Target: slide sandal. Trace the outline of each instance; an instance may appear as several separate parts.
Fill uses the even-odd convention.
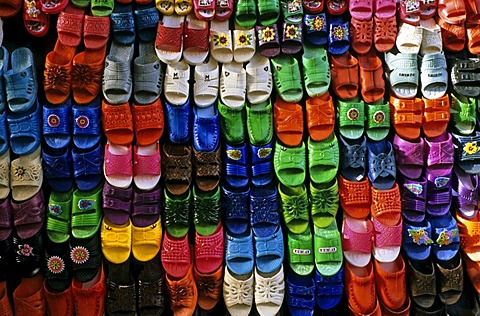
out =
[[[333,55],[340,55],[345,53],[349,50],[350,46],[350,31],[349,22],[344,20],[341,16],[331,16],[328,22],[329,29],[328,42],[328,51]]]
[[[157,9],[152,4],[147,6],[138,6],[134,12],[134,16],[136,31],[140,40],[144,42],[150,42],[155,40],[156,35],[157,31],[157,27],[159,20],[159,14]]]
[[[301,23],[297,25],[293,24],[283,23],[283,32],[282,37],[281,50],[283,54],[291,55],[299,53],[303,47],[302,42],[303,34],[302,29],[303,27]]]
[[[284,257],[284,248],[283,235],[281,226],[278,226],[278,230],[272,234],[274,235],[264,237],[254,236],[255,252],[256,266],[257,270],[261,272],[266,274],[273,273],[281,268]]]
[[[122,225],[128,222],[132,209],[132,196],[133,190],[132,186],[124,189],[115,187],[111,185],[107,182],[104,183],[102,191],[102,209],[106,218],[111,222],[117,225]]]
[[[375,14],[374,14],[376,18],[381,19],[389,19],[395,16],[396,14],[396,0],[375,0],[374,7]]]
[[[368,154],[368,177],[372,185],[372,193],[377,191],[374,190],[390,190],[394,186],[396,177],[396,164],[392,144],[387,141],[383,140],[378,142],[367,142]],[[374,196],[373,194],[372,194],[372,201]]]
[[[432,138],[433,137],[437,137],[443,134],[446,130],[450,120],[450,113],[451,111],[449,97],[447,94],[442,97],[438,98],[432,100],[424,98],[424,115],[422,125],[423,131],[426,137]]]
[[[390,110],[389,103],[383,103],[383,100],[382,103],[372,104],[366,104],[366,115],[367,119],[366,126],[366,133],[369,139],[376,141],[379,141],[386,138],[390,130]]]
[[[468,48],[469,52],[474,55],[476,55],[480,54],[480,23],[478,19],[476,23],[477,24],[467,25],[467,26]]]
[[[476,102],[474,98],[468,98],[453,92],[451,95],[451,103],[450,112],[452,119],[452,126],[455,132],[464,135],[468,135],[473,133],[475,129],[476,125]]]
[[[466,97],[476,97],[480,95],[480,87],[476,84],[480,78],[480,74],[477,73],[477,70],[480,64],[480,60],[475,58],[471,58],[469,59],[456,59],[451,71],[451,79],[455,92]]]
[[[382,66],[382,62],[373,49],[368,53],[363,55],[359,55],[358,59],[359,63],[361,83],[361,94],[365,103],[377,103],[383,100],[383,97],[385,93],[385,82],[383,78],[384,71]]]
[[[374,23],[372,19],[366,21],[364,20],[359,20],[352,18],[350,22],[350,29],[352,41],[351,46],[355,52],[359,55],[366,54],[370,51],[373,44],[373,39],[376,34],[372,34],[374,27]]]
[[[280,43],[280,39],[277,26],[276,24],[272,24],[274,25],[263,27],[265,26],[256,26],[257,40],[258,41],[257,46],[257,51],[262,55],[268,58],[272,58],[277,56],[281,53]]]
[[[189,15],[193,10],[194,6],[193,1],[191,0],[175,0],[175,13],[181,16]],[[166,15],[171,15],[169,14],[163,14]]]
[[[273,68],[273,77],[276,91],[285,102],[294,103],[300,102],[303,97],[303,87],[301,83],[301,75],[298,62],[293,56],[281,55],[271,60]]]
[[[306,186],[302,184],[296,187],[288,187],[282,184],[277,185],[280,198],[280,205],[283,218],[289,232],[296,234],[302,234],[309,230],[309,213],[308,206],[309,204]]]
[[[0,199],[6,199],[10,193],[10,152],[8,149],[6,152],[0,155]]]
[[[428,20],[422,20],[420,23],[420,27],[423,31],[423,35],[420,50],[420,54],[424,56],[424,55],[436,53],[440,53],[443,51],[442,40],[442,31],[439,25],[438,26],[433,18]]]
[[[420,22],[421,9],[420,8],[420,1],[422,0],[404,0],[399,2],[400,19],[405,23],[407,23],[413,26],[418,26]]]
[[[110,15],[112,35],[114,40],[120,44],[128,46],[135,42],[136,35],[135,30],[135,22],[132,4],[120,5],[122,4],[116,4],[114,12]]]
[[[333,221],[331,225],[326,228],[320,228],[314,225],[314,243],[315,263],[317,271],[324,276],[332,276],[339,272],[342,267],[343,259],[343,255],[341,237],[337,227],[336,221]]]
[[[185,22],[183,40],[183,56],[186,62],[192,65],[200,65],[207,59],[209,52],[209,25],[207,21],[197,19],[194,15],[188,15]]]
[[[365,178],[366,172],[366,157],[367,147],[366,143],[367,137],[365,136],[358,138],[360,139],[352,140],[344,137],[340,134],[338,135],[340,152],[340,173],[346,180],[344,181],[361,181]],[[368,193],[370,190],[368,187]]]
[[[160,180],[161,173],[160,164],[160,155],[159,146],[158,142],[148,146],[134,146],[134,158],[133,179],[136,186],[138,188],[141,190],[147,191],[151,190],[156,187],[156,186]]]
[[[288,260],[290,267],[295,273],[290,275],[310,276],[308,275],[313,272],[314,268],[313,240],[312,233],[308,225],[306,231],[300,234],[296,234],[289,231],[287,236],[288,254]]]
[[[168,16],[172,15],[175,11],[176,5],[175,0],[155,0],[155,2],[156,6],[160,13],[164,15],[164,16]]]
[[[72,202],[73,190],[69,190],[66,192],[60,192],[52,191],[50,195],[47,210],[46,229],[48,238],[55,243],[64,243],[68,241],[70,237],[70,227],[72,207]]]
[[[398,184],[395,182],[390,189],[378,189],[372,186],[371,191],[372,202],[371,209],[371,217],[374,222],[374,226],[376,231],[379,229],[398,227],[402,228],[401,221],[401,203],[400,192]],[[379,238],[378,244],[381,244],[380,240],[384,238]],[[394,256],[393,259],[397,257],[398,256]]]
[[[159,219],[160,214],[160,206],[158,202],[161,198],[162,192],[160,186],[156,186],[156,187],[148,191],[144,191],[138,188],[134,188],[133,193],[133,199],[132,222],[134,226],[144,227],[151,226],[155,226],[155,225]],[[189,204],[187,201],[185,210],[188,210]],[[188,212],[183,215],[187,216]],[[188,223],[188,216],[187,218],[187,225]],[[170,223],[171,218],[169,218]]]
[[[231,108],[237,108],[243,106],[245,102],[246,96],[246,88],[247,84],[246,73],[242,63],[232,62],[223,65],[221,73],[220,82],[220,96],[222,103]]]
[[[157,254],[159,253],[160,249],[161,242],[162,236],[162,229],[161,220],[159,219],[154,223],[144,227],[139,227],[132,224],[132,253],[135,259],[141,262],[152,262],[154,258],[158,258]]]
[[[195,185],[193,187],[193,206],[192,208],[194,228],[197,233],[203,236],[209,236],[215,233],[221,220],[220,207],[220,188],[217,181],[216,186],[211,186],[209,191],[204,190]]]
[[[320,141],[325,139],[330,136],[334,129],[335,121],[335,113],[334,104],[332,98],[328,92],[318,97],[310,98],[306,100],[306,119],[308,127],[308,133],[312,140],[316,141]]]
[[[373,42],[375,47],[378,52],[384,53],[392,50],[395,45],[397,36],[397,21],[394,15],[393,17],[384,19],[374,17],[374,38]]]
[[[331,225],[335,219],[338,212],[339,206],[338,183],[336,178],[329,183],[323,184],[315,184],[314,182],[310,182],[311,201],[311,215],[314,225],[321,228],[325,228]]]
[[[250,192],[250,188],[246,186],[240,190],[236,190],[225,184],[222,188],[222,211],[226,213],[225,220],[225,226],[229,229],[227,230],[234,234],[239,235],[247,233],[250,229],[249,223],[250,221],[249,202]],[[241,172],[244,179],[242,181],[247,180],[248,185],[248,168]],[[246,158],[243,162],[237,163],[241,169],[242,164],[246,165]],[[229,181],[229,174],[225,178],[228,184],[233,181]],[[234,150],[239,150],[237,146]],[[244,144],[245,149],[246,145]]]
[[[308,140],[308,168],[310,176],[312,182],[318,184],[329,183],[334,179],[338,171],[340,156],[339,147],[337,139],[333,132],[328,138],[322,141],[318,142],[313,141],[310,137]]]
[[[72,124],[71,120],[72,104],[71,100],[69,98],[67,102],[59,106],[53,106],[47,103],[43,107],[43,133],[44,139],[48,146],[54,149],[61,149],[65,148],[70,144],[71,138],[71,130]]]
[[[216,60],[221,63],[228,63],[232,62],[234,55],[233,51],[232,34],[231,30],[229,29],[229,25],[228,21],[217,21],[213,20],[210,24],[210,48],[211,56]]]
[[[192,180],[192,158],[191,147],[186,145],[172,144],[165,143],[163,146],[162,155],[161,159],[163,172],[165,176],[165,186],[169,193],[167,197],[171,194],[174,196],[184,195],[189,190]],[[172,204],[179,200],[171,198]]]
[[[391,89],[395,96],[399,98],[410,99],[415,97],[417,93],[419,82],[419,74],[417,56],[416,54],[405,54],[399,53],[396,55],[392,53],[386,53],[385,57],[385,61],[387,65],[387,79],[389,80]]]
[[[70,1],[66,0],[55,0],[51,1],[45,0],[40,0],[40,2],[42,6],[42,11],[46,13],[47,14],[57,14],[64,10]]]
[[[228,20],[232,14],[234,10],[234,0],[216,0],[216,2],[215,19],[219,21]]]
[[[127,103],[131,97],[133,80],[132,79],[131,68],[134,52],[134,45],[132,44],[128,46],[120,45],[115,42],[112,42],[109,53],[105,60],[105,67],[102,85],[103,94],[106,100],[111,104],[118,104]]]
[[[279,98],[275,101],[274,108],[274,127],[277,138],[285,145],[291,147],[299,146],[301,143],[303,135],[303,114],[302,107],[298,104],[292,103],[288,103]]]
[[[421,27],[412,25],[407,23],[404,23],[400,25],[396,41],[396,46],[399,52],[405,54],[418,54],[420,51],[423,36],[423,32]]]
[[[426,178],[420,176],[418,180],[411,180],[405,176],[400,176],[398,181],[400,189],[402,209],[402,214],[403,218],[409,222],[422,223],[425,219],[426,211],[427,189],[427,182]],[[399,165],[401,164],[399,161]]]
[[[342,228],[342,247],[344,251],[345,260],[346,260],[351,264],[357,267],[365,267],[371,260],[372,249],[374,236],[374,231],[372,222],[368,219],[356,219],[352,218],[348,216],[344,216]]]
[[[464,217],[468,219],[474,219],[478,214],[478,192],[479,180],[477,174],[470,174],[465,172],[459,167],[455,166],[454,169],[452,183],[452,198],[454,206],[458,209],[459,213]]]
[[[254,265],[254,257],[253,238],[253,234],[251,230],[248,230],[248,235],[243,235],[239,236],[231,234],[227,229],[225,241],[226,245],[225,249],[226,249],[225,259],[228,270],[237,275],[247,275],[252,272]]]
[[[162,105],[159,98],[156,101],[150,104],[142,105],[132,104],[133,124],[137,144],[141,146],[147,146],[155,143],[159,141],[163,134],[164,128],[164,114]]]
[[[258,10],[258,22],[263,26],[268,26],[276,23],[280,16],[280,5],[279,0],[258,0],[257,6]]]
[[[258,53],[251,58],[249,63],[246,65],[247,81],[247,98],[250,104],[259,104],[267,101],[271,95],[273,88],[273,78],[269,59]]]
[[[193,10],[197,19],[207,21],[213,20],[215,15],[216,0],[193,0],[193,5],[194,9]]]
[[[281,10],[282,8],[283,17],[285,22],[291,24],[300,24],[303,18],[303,8],[302,3],[298,0],[280,0]]]
[[[397,134],[396,134],[393,141],[393,144],[395,152],[395,157],[398,171],[403,175],[408,178],[412,179],[416,179],[420,178],[423,170],[424,162],[423,156],[424,148],[425,144],[423,138],[418,138],[418,140],[409,141],[402,138]]]
[[[194,74],[195,78],[194,89],[194,101],[197,106],[201,107],[205,107],[210,105],[214,103],[218,96],[219,90],[219,66],[217,61],[213,58],[209,58],[208,62],[195,67]]]
[[[101,185],[88,190],[84,190],[78,189],[74,191],[72,202],[72,236],[75,238],[82,239],[89,238],[98,233],[102,217],[101,202],[102,187]],[[100,147],[99,150],[101,154]]]
[[[433,18],[436,14],[437,12],[438,0],[421,0],[420,3],[421,16],[419,17],[423,20],[427,20]]]
[[[470,136],[464,136],[453,134],[452,133],[454,145],[455,159],[456,165],[466,172],[470,174],[475,174],[480,173],[480,151],[477,146],[480,141],[480,134],[477,132]]]
[[[79,190],[84,191],[88,191],[93,189],[101,183],[103,179],[102,165],[103,163],[103,153],[100,142],[97,146],[91,149],[81,149],[74,147],[72,150],[73,165],[75,181]]]
[[[117,225],[111,222],[105,217],[102,219],[101,236],[101,247],[103,255],[110,263],[117,265],[116,267],[123,267],[118,265],[126,262],[130,256],[132,248],[132,225],[130,219],[124,225]],[[111,300],[114,292],[118,294],[118,290],[114,290],[110,297]],[[127,286],[123,285],[122,290],[127,289]],[[111,288],[113,284],[109,284],[109,288]],[[125,305],[129,305],[125,299]],[[117,305],[123,304],[117,301]],[[124,297],[128,297],[125,292]],[[121,310],[125,312],[125,309]]]
[[[250,145],[251,151],[252,162],[251,169],[252,175],[251,180],[254,185],[262,186],[270,184],[273,180],[273,173],[274,169],[273,162],[273,153],[272,155],[273,140],[265,145],[260,146]],[[269,136],[271,140],[273,132],[271,132]]]
[[[308,14],[318,14],[322,12],[324,8],[325,0],[302,0],[302,4],[305,12]]]
[[[108,42],[110,33],[110,19],[107,17],[98,17],[86,15],[85,17],[83,30],[84,34],[83,33],[85,47],[88,49],[95,50],[100,49],[106,46]]]
[[[50,16],[42,11],[42,6],[41,1],[37,0],[24,0],[24,4],[23,19],[24,25],[28,33],[32,35],[37,37],[41,37],[45,36],[48,32],[50,27]]]
[[[373,13],[374,1],[372,0],[367,0],[365,1],[349,1],[349,10],[350,14],[353,19],[360,20],[364,21],[372,19]]]
[[[256,4],[256,0],[240,0],[236,2],[235,17],[235,23],[243,29],[250,29],[254,27],[257,21]]]
[[[305,31],[304,38],[309,42],[314,45],[321,46],[326,44],[328,39],[327,28],[327,22],[325,13],[320,13],[315,15],[309,14],[305,14],[303,20],[304,27]]]
[[[111,15],[114,10],[114,6],[115,6],[114,0],[91,0],[91,11],[94,16],[104,17],[109,16]]]
[[[347,100],[351,100],[357,98],[358,94],[358,89],[360,84],[358,60],[348,52],[341,55],[331,55],[331,70],[330,68],[331,76],[331,84],[335,93],[340,99]]]
[[[339,131],[341,136],[348,139],[353,140],[361,138],[364,132],[365,122],[365,106],[363,100],[354,99],[356,100],[345,101],[339,100],[337,109],[338,113]]]
[[[437,12],[439,17],[447,22],[451,24],[461,24],[466,21],[467,15],[466,6],[464,0],[438,0],[438,8]]]
[[[61,150],[53,149],[48,146],[44,146],[42,153],[43,171],[46,179],[53,191],[61,192],[65,192],[69,190],[73,187],[73,178],[72,167],[73,163],[71,154],[71,150],[67,148]]]
[[[250,194],[250,209],[251,211],[250,222],[254,236],[265,238],[274,235],[280,223],[278,191],[277,186],[273,184],[262,184],[262,186],[251,187]]]
[[[41,107],[36,98],[37,101],[35,105],[25,112],[11,112],[7,114],[8,129],[10,133],[10,147],[13,153],[20,155],[25,155],[30,154],[36,150],[39,146],[41,141]]]
[[[121,105],[111,105],[104,101],[102,103],[102,113],[103,127],[104,133],[108,140],[114,144],[118,145],[129,146],[133,139],[133,121],[131,109],[129,103],[125,103]]]
[[[431,175],[433,179],[428,178],[432,183],[435,179],[435,185],[432,189],[445,187],[450,181],[449,177],[453,168],[454,162],[454,149],[455,147],[452,141],[452,136],[450,133],[446,133],[438,137],[432,138],[426,138],[425,140],[426,168],[427,176]],[[475,151],[475,147],[471,148],[467,148],[465,149]]]
[[[0,17],[3,18],[9,18],[14,16],[19,12],[22,7],[22,1],[20,0],[5,0],[0,3]]]
[[[445,56],[443,52],[437,53],[425,55],[421,60],[421,83],[422,85],[421,90],[424,97],[428,99],[433,100],[438,99],[444,96],[447,90],[448,85],[448,81],[447,64]]]
[[[436,20],[441,29],[442,41],[443,46],[445,50],[452,52],[459,52],[463,51],[466,43],[466,39],[465,26],[464,24],[460,24],[456,25],[455,24],[451,24],[440,18],[437,18]]]
[[[105,148],[103,170],[105,177],[109,184],[115,187],[124,189],[129,187],[132,181],[133,177],[132,150],[132,146],[130,145],[126,146],[113,144],[109,142],[106,143]]]
[[[253,57],[256,51],[255,44],[255,29],[251,29],[247,30],[233,30],[233,36],[235,40],[233,43],[233,47],[234,61],[242,63],[250,61]]]
[[[82,105],[74,104],[72,108],[73,118],[73,142],[75,146],[81,149],[86,149],[94,147],[100,141],[101,129],[100,119],[101,111],[101,98],[97,97],[94,101],[86,105]]]
[[[16,201],[25,201],[36,195],[41,189],[43,181],[43,171],[41,161],[41,146],[38,146],[32,153],[19,156],[20,157],[11,161],[10,185],[12,193],[12,198]]]
[[[305,180],[307,167],[306,164],[307,157],[306,156],[306,147],[303,141],[300,146],[294,147],[285,147],[277,141],[275,144],[274,159],[274,169],[278,179],[282,184],[290,186],[297,186],[302,184]]]
[[[155,47],[158,58],[164,63],[169,64],[178,62],[182,58],[184,23],[185,17],[177,15],[167,15],[158,23],[156,40],[155,41]]]
[[[171,104],[177,106],[186,104],[188,100],[189,96],[189,92],[190,66],[183,60],[177,63],[167,64],[166,71],[164,83],[164,94],[166,101]]]
[[[140,42],[139,47],[139,56],[134,59],[133,84],[133,95],[135,103],[142,105],[147,105],[156,102],[160,97],[163,88],[164,78],[164,66],[160,62],[155,52],[154,43],[152,42]]]
[[[326,1],[326,5],[328,13],[331,15],[339,16],[346,12],[348,7],[349,1],[345,0],[324,0],[322,1]]]

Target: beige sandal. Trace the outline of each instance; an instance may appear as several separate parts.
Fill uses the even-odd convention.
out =
[[[9,195],[10,191],[10,175],[9,171],[10,167],[10,150],[7,150],[4,154],[0,155],[0,199],[4,199]]]
[[[12,195],[13,199],[19,202],[27,200],[31,198],[38,193],[41,188],[43,180],[43,172],[41,160],[41,145],[36,150],[30,154],[21,156],[11,162],[10,185],[12,189]]]

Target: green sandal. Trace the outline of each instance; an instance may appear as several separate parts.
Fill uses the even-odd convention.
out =
[[[50,240],[55,243],[64,243],[69,239],[70,235],[70,223],[72,207],[72,197],[73,189],[68,190],[70,191],[65,192],[51,191],[48,207],[47,220],[47,235]]]
[[[311,180],[316,183],[328,183],[336,177],[339,166],[340,155],[338,142],[334,132],[326,139],[318,142],[314,141],[309,137],[308,140],[308,156],[309,172]]]
[[[324,276],[333,276],[341,269],[343,261],[343,257],[341,237],[337,227],[336,221],[333,221],[329,227],[325,228],[319,228],[314,225],[314,240],[315,262],[316,267],[319,273]]]
[[[190,222],[191,190],[187,190],[186,192],[181,195],[174,195],[170,193],[167,189],[164,189],[165,204],[165,227],[170,236],[177,238],[183,238],[188,232],[190,226]]]
[[[291,268],[296,274],[304,276],[309,275],[314,269],[314,262],[313,243],[311,230],[308,225],[306,231],[301,234],[295,234],[291,232],[288,232],[288,256],[289,264]]]
[[[256,23],[257,19],[256,12],[256,2],[253,0],[238,0],[236,5],[235,16],[235,23],[239,26],[243,28],[250,29],[254,27]]]
[[[195,230],[202,236],[209,236],[213,234],[217,230],[220,219],[220,186],[217,186],[215,190],[209,191],[203,191],[199,190],[195,185],[193,191],[193,209]]]
[[[114,7],[114,0],[91,0],[91,11],[94,16],[95,16],[101,17],[110,16],[113,11]]]
[[[71,3],[78,7],[82,8],[86,8],[90,6],[91,2],[91,0],[71,0]]]
[[[339,205],[339,194],[338,183],[335,177],[330,183],[324,184],[315,184],[314,182],[310,182],[311,206],[311,215],[313,222],[316,227],[323,228],[330,226],[335,219],[338,211]]]
[[[258,0],[258,17],[259,23],[263,26],[268,26],[274,24],[278,21],[280,14],[280,7],[279,0]]]
[[[371,140],[378,141],[382,140],[386,138],[389,132],[390,128],[390,112],[389,103],[385,103],[381,104],[367,104],[366,107],[367,122],[366,123],[366,134]]]
[[[72,209],[72,234],[74,238],[81,239],[89,238],[97,233],[101,223],[102,215],[101,205],[102,183],[98,186],[90,191],[81,191],[77,189],[73,194]]]
[[[306,175],[306,161],[305,144],[302,140],[301,146],[293,147],[285,147],[276,140],[274,156],[274,167],[278,180],[283,184],[287,186],[299,186],[304,183]]]
[[[262,103],[254,105],[249,103],[246,108],[247,116],[247,127],[250,143],[255,146],[262,146],[268,144],[272,140],[273,136],[273,109],[270,99]]]
[[[451,106],[450,111],[454,128],[462,135],[469,135],[474,132],[476,125],[476,107],[474,98],[469,98],[451,93]]]
[[[303,93],[302,80],[298,63],[294,57],[287,55],[281,55],[272,59],[274,83],[276,91],[285,102],[293,103],[297,103],[301,101],[303,97]]]
[[[354,139],[358,139],[363,135],[365,122],[365,111],[364,100],[360,101],[356,100],[343,101],[339,100],[338,106],[339,124],[339,130],[341,135],[346,138],[354,140]]]
[[[302,1],[296,0],[281,0],[281,6],[283,15],[285,22],[293,24],[299,24],[302,22],[303,16],[303,10]]]
[[[289,231],[295,234],[300,234],[305,232],[309,225],[309,205],[307,191],[305,185],[303,184],[299,186],[295,187],[286,186],[280,183],[278,186],[278,190],[280,197],[280,203],[284,220]]]
[[[218,98],[218,109],[221,128],[221,133],[223,138],[228,144],[233,145],[242,144],[245,140],[245,105],[238,107],[233,108],[225,105],[221,102],[220,98]]]
[[[304,43],[304,53],[302,58],[305,89],[310,98],[317,97],[326,93],[329,88],[331,80],[330,69],[326,49],[317,47]]]

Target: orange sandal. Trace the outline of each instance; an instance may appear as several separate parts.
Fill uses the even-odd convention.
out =
[[[13,314],[12,307],[8,296],[7,289],[7,281],[1,281],[0,284],[0,315],[5,316],[12,316]]]
[[[131,110],[129,104],[125,103],[121,105],[116,105],[114,106],[109,104],[104,100],[102,103],[102,117],[104,133],[110,142],[117,145],[128,145],[132,143],[133,139],[133,120]]]
[[[383,99],[385,92],[385,82],[383,76],[383,69],[382,62],[374,50],[370,50],[370,52],[364,55],[359,55],[358,59],[360,68],[361,88],[361,92],[363,99],[366,103],[375,103],[379,102]]]
[[[413,99],[400,99],[390,95],[390,108],[392,125],[394,126],[395,131],[401,138],[409,140],[416,140],[420,135],[420,128],[422,124],[422,120],[424,103],[422,99],[417,98]]]
[[[318,142],[327,139],[332,133],[334,129],[335,123],[335,111],[333,101],[329,93],[328,92],[320,96],[307,99],[306,104],[306,113],[308,129],[309,134],[312,139],[313,140]]]
[[[356,98],[358,94],[359,80],[359,75],[358,60],[354,57],[348,52],[341,55],[331,55],[331,74],[332,86],[335,93],[339,98],[346,100],[350,100]]]
[[[371,197],[371,188],[368,178],[366,178],[362,181],[358,182],[350,181],[339,175],[339,187],[340,203],[342,208],[346,214],[353,218],[359,219],[363,219],[367,218],[370,213]]]
[[[371,208],[371,216],[376,219],[381,223],[387,226],[394,226],[398,224],[400,220],[401,216],[401,212],[400,193],[399,187],[396,182],[392,189],[386,190],[381,190],[375,189],[372,185],[371,190],[372,201]]]
[[[465,219],[457,212],[456,218],[460,236],[461,249],[462,249],[464,254],[471,260],[476,262],[480,262],[480,222],[478,216],[474,220],[469,220]]]
[[[441,29],[442,38],[442,42],[444,49],[453,52],[459,52],[463,50],[465,46],[466,40],[465,28],[464,24],[451,24],[442,19],[438,17],[436,20]]]
[[[283,144],[290,147],[294,147],[299,146],[302,140],[303,134],[303,113],[302,108],[299,104],[291,103],[284,102],[279,96],[274,105],[274,121],[275,131],[278,138]]]
[[[43,288],[44,276],[40,273],[35,276],[31,278],[23,278],[19,286],[15,290],[13,294],[15,316],[16,315],[43,316],[46,315],[46,303]]]
[[[44,291],[46,299],[47,309],[48,315],[73,315],[74,313],[73,294],[71,285],[66,291],[60,292],[49,292],[46,286],[46,282],[44,282]]]
[[[160,99],[158,99],[154,102],[146,105],[133,105],[132,109],[133,111],[133,122],[137,144],[141,146],[147,146],[155,143],[162,137],[164,129],[164,117],[163,108]]]
[[[446,95],[438,99],[431,100],[424,98],[424,104],[425,104],[422,127],[425,135],[431,138],[440,136],[446,131],[450,118],[450,104],[449,97],[450,96]]]

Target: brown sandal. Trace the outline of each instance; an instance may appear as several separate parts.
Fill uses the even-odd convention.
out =
[[[191,147],[187,145],[164,144],[162,154],[162,169],[165,176],[165,185],[168,191],[174,195],[181,195],[188,190],[192,181],[192,158]]]
[[[218,146],[217,150],[213,152],[199,152],[194,147],[194,159],[195,165],[196,183],[199,189],[203,191],[210,191],[215,189],[218,185],[220,181],[221,167],[221,146]]]

